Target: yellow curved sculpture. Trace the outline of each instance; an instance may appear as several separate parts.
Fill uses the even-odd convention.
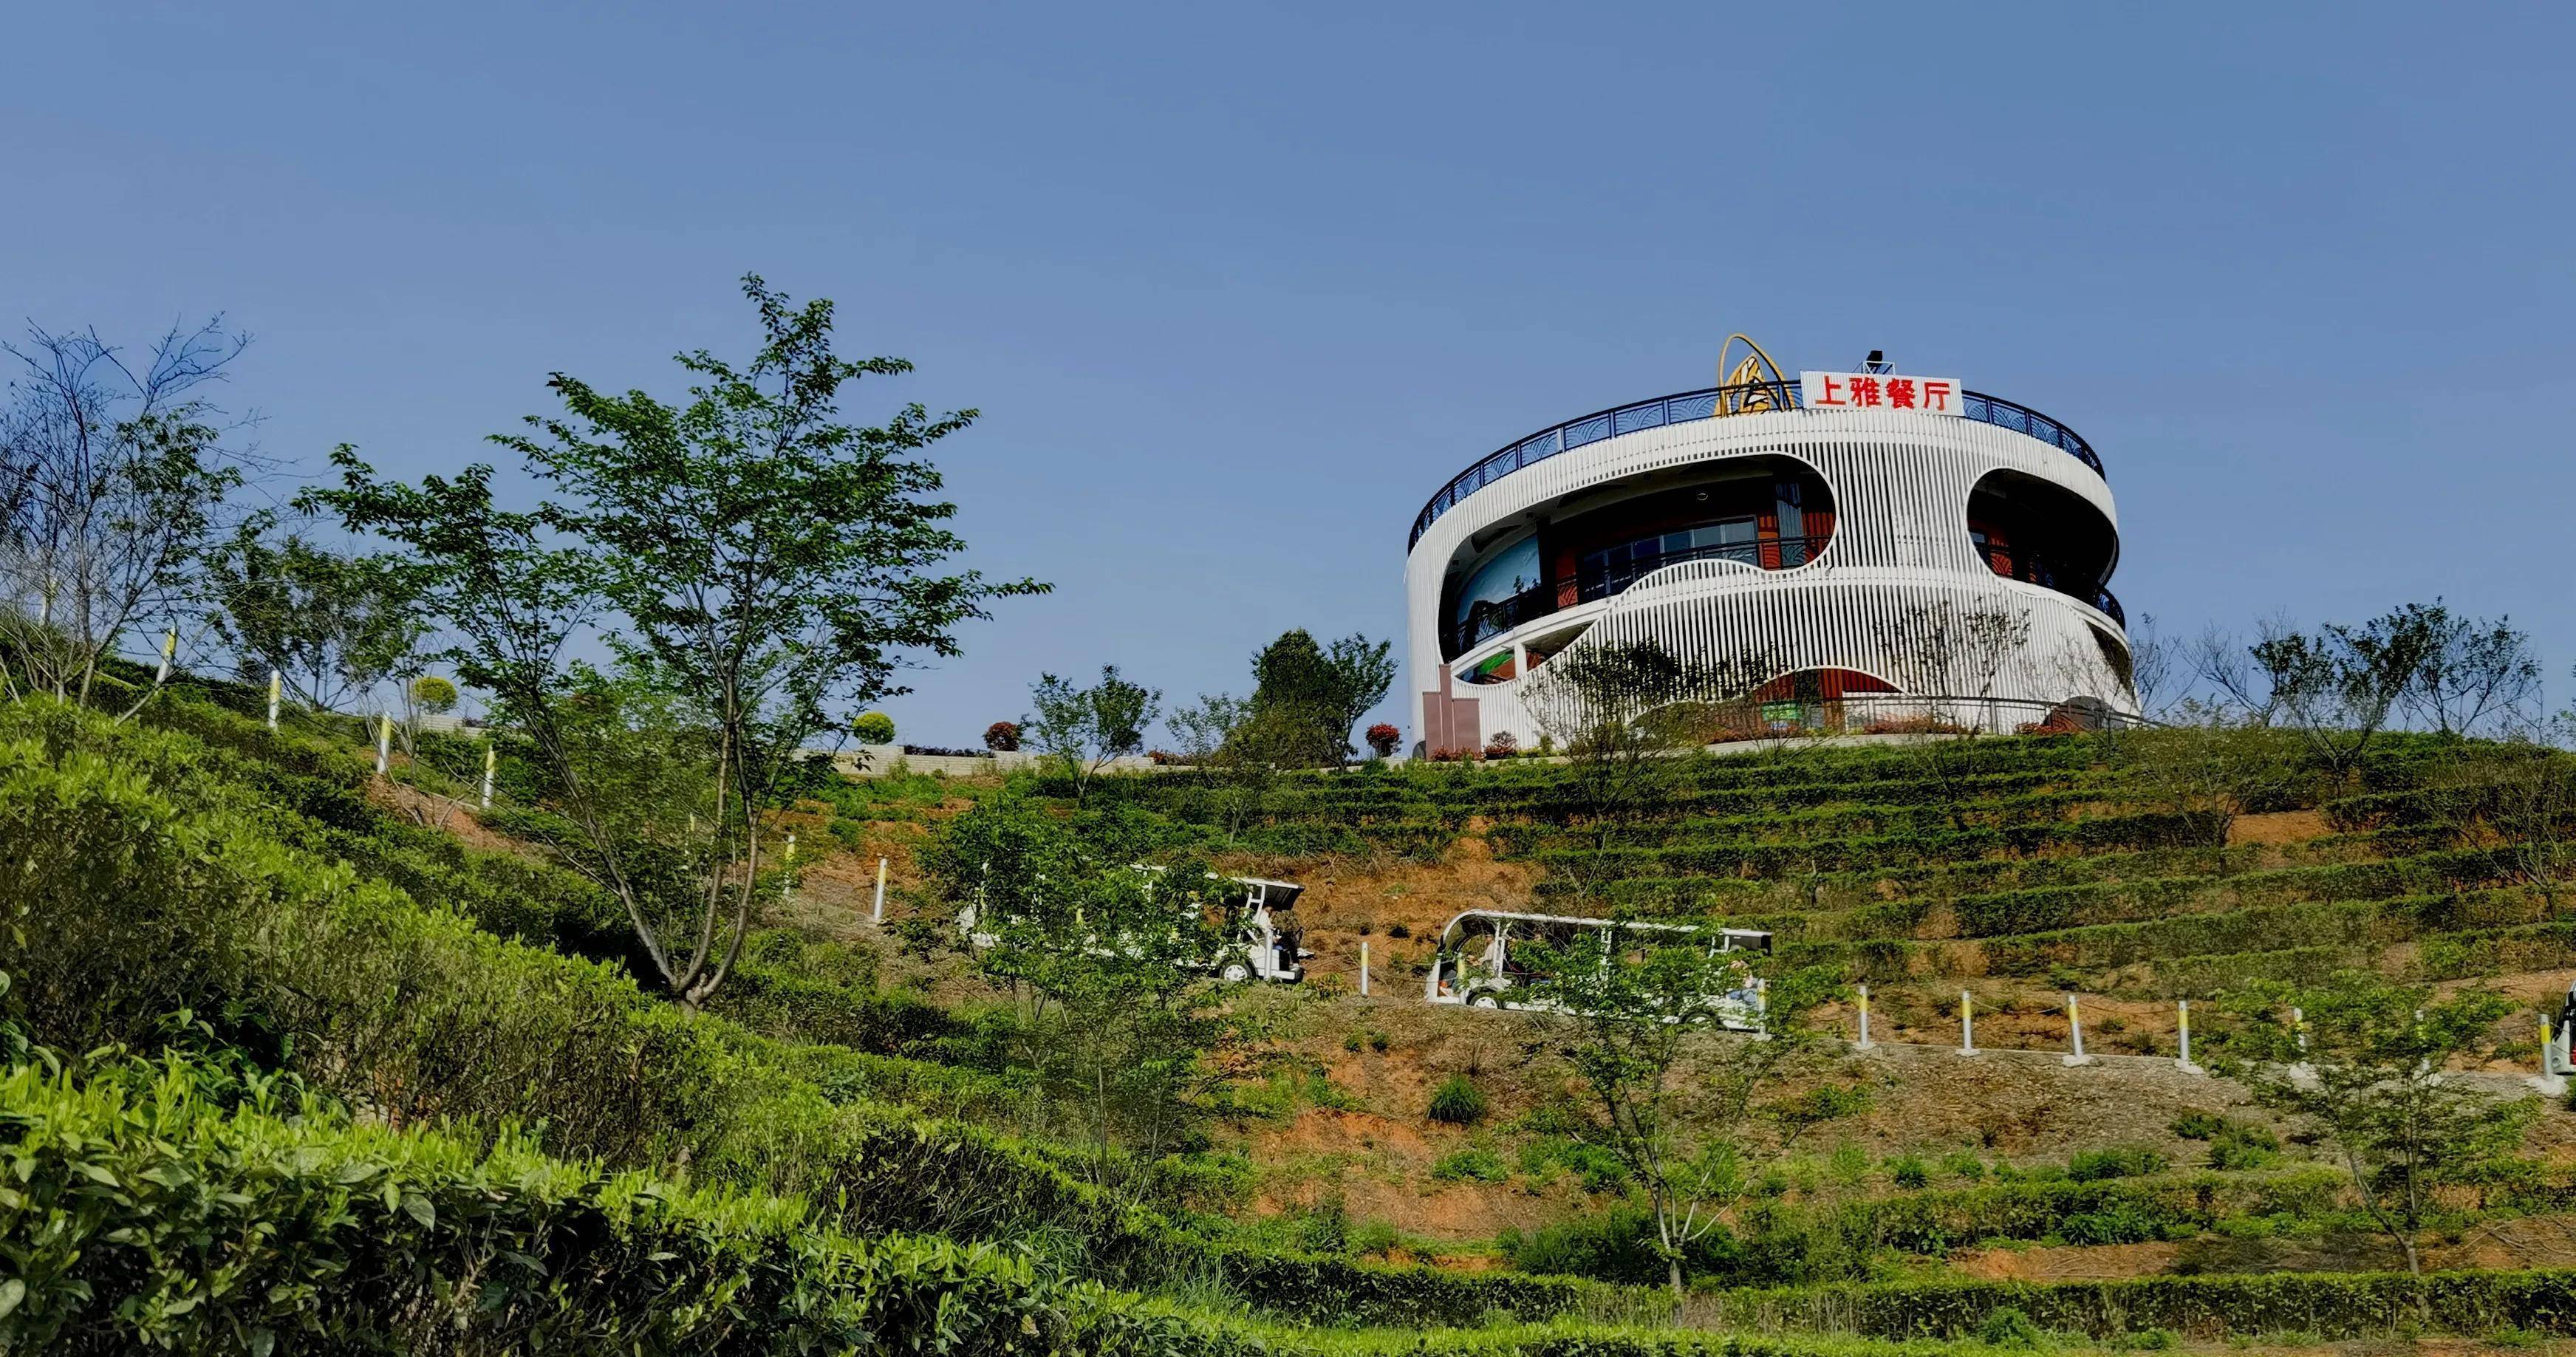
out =
[[[1714,414],[1720,416],[1794,408],[1796,400],[1776,363],[1748,336],[1739,332],[1730,335],[1722,347],[1718,367],[1720,389]],[[1739,342],[1748,352],[1730,371],[1727,360]]]

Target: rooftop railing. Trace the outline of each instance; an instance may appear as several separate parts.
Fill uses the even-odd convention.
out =
[[[1519,440],[1476,462],[1436,493],[1418,515],[1408,538],[1408,552],[1433,522],[1467,496],[1517,470],[1546,458],[1615,436],[1661,426],[1715,417],[1722,399],[1731,412],[1744,413],[1748,404],[1771,409],[1798,409],[1798,385],[1785,380],[1702,389],[1603,411],[1554,426]],[[1962,409],[1966,418],[2001,427],[2052,444],[2103,476],[2102,462],[2083,438],[2059,422],[2028,407],[1981,393],[1963,392]]]

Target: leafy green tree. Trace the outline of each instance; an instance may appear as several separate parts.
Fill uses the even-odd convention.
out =
[[[1222,829],[1229,845],[1264,814],[1284,770],[1313,752],[1316,727],[1290,708],[1258,708],[1249,700],[1216,693],[1175,711],[1168,721],[1181,753],[1193,766],[1200,817]]]
[[[259,684],[274,669],[286,694],[314,710],[337,713],[410,664],[428,632],[411,572],[397,560],[330,549],[292,532],[271,542],[272,520],[258,514],[208,563],[207,578],[217,634],[231,648],[243,679]]]
[[[2212,1066],[2247,1089],[2263,1105],[2293,1118],[2333,1147],[2371,1220],[2402,1250],[2410,1272],[2421,1272],[2417,1241],[2436,1205],[2433,1190],[2447,1182],[2476,1182],[2508,1166],[2539,1106],[2527,1099],[2507,1103],[2444,1072],[2449,1061],[2473,1051],[2512,1003],[2497,993],[2466,990],[2444,999],[2429,986],[2399,984],[2371,971],[2347,970],[2316,987],[2258,983],[2230,997],[2229,1008],[2243,1021]],[[2293,1007],[2306,1019],[2300,1027],[2288,1021]]]
[[[2201,671],[2225,702],[2257,724],[2281,726],[2298,733],[2317,763],[2336,778],[2349,774],[2411,695],[2421,694],[2443,721],[2467,716],[2479,703],[2465,695],[2468,640],[2448,634],[2448,611],[2409,604],[2357,625],[2326,624],[2309,633],[2277,620],[2263,622],[2254,643],[2239,650],[2222,634],[2212,633],[2201,641]]]
[[[1138,753],[1160,709],[1162,694],[1123,679],[1114,665],[1104,665],[1098,683],[1085,688],[1049,672],[1042,675],[1031,691],[1036,713],[1019,722],[1019,738],[1033,746],[1075,783],[1078,802],[1086,799],[1091,781],[1110,760]]]
[[[455,709],[462,695],[449,679],[434,675],[420,674],[401,685],[403,717],[400,729],[406,755],[417,759],[418,755],[417,743],[424,717],[442,715]],[[410,661],[407,649],[404,667],[409,667]]]
[[[408,689],[412,702],[421,712],[431,715],[442,715],[454,709],[461,697],[454,684],[448,680],[434,675],[425,675],[411,682]]]
[[[1195,857],[1161,851],[1155,826],[1131,808],[1061,818],[1040,802],[1013,790],[949,822],[925,856],[925,864],[954,905],[984,979],[1012,998],[1014,1020],[1006,1033],[1013,1063],[1033,1076],[1032,1122],[1048,1108],[1070,1112],[1077,1124],[1069,1129],[1091,1147],[1094,1176],[1105,1186],[1116,1186],[1115,1150],[1150,1158],[1171,1150],[1198,1119],[1216,1076],[1204,1058],[1224,1029],[1213,1007],[1213,966],[1220,938],[1199,902],[1207,866]]]
[[[1360,719],[1386,696],[1395,676],[1390,641],[1372,641],[1357,633],[1323,646],[1302,628],[1284,633],[1254,656],[1255,687],[1248,714],[1262,717],[1263,728],[1274,736],[1274,755],[1295,767],[1342,766],[1353,752],[1349,735]]]
[[[139,364],[92,332],[60,334],[34,329],[26,346],[0,345],[21,368],[0,411],[0,681],[13,694],[36,690],[86,703],[101,678],[101,666],[135,629],[195,613],[201,566],[222,529],[227,497],[244,483],[244,459],[223,447],[222,413],[203,394],[248,343],[217,320],[195,330],[171,328]]]
[[[860,715],[852,723],[853,737],[863,744],[881,745],[890,744],[896,739],[896,726],[892,719],[884,713],[871,711]]]
[[[2395,613],[2397,631],[2421,636],[2416,672],[2402,701],[2419,720],[2443,734],[2490,734],[2501,728],[2508,732],[2524,723],[2539,694],[2541,671],[2527,634],[2513,627],[2505,616],[2490,619],[2454,614],[2438,596],[2432,604],[2406,604]]]
[[[549,380],[564,409],[496,442],[518,454],[543,497],[524,511],[500,506],[488,464],[411,485],[383,480],[346,447],[333,454],[343,482],[308,499],[407,551],[429,605],[463,640],[443,655],[463,680],[496,696],[499,716],[525,730],[557,781],[561,809],[580,830],[593,873],[619,897],[660,982],[692,1009],[721,985],[741,951],[762,877],[763,813],[804,739],[844,725],[833,713],[904,691],[894,680],[908,653],[958,654],[955,630],[997,597],[1043,591],[1034,581],[993,584],[972,571],[941,572],[964,544],[945,524],[955,513],[924,450],[972,422],[972,410],[933,417],[911,404],[873,428],[842,422],[838,402],[849,383],[911,370],[900,358],[844,359],[833,350],[831,303],[793,304],[753,275],[743,280],[765,342],[740,366],[699,349],[677,359],[695,380],[684,403],[669,405],[640,390],[617,395],[558,372]],[[704,724],[706,850],[691,906],[665,927],[630,865],[630,853],[657,857],[670,832],[621,839],[622,813],[585,776],[569,646],[597,634],[640,681],[662,686],[669,708]]]
[[[1839,987],[1826,970],[1782,968],[1766,953],[1717,951],[1715,925],[1689,928],[1621,921],[1599,930],[1578,930],[1560,944],[1518,943],[1515,948],[1538,978],[1530,995],[1557,1053],[1578,1073],[1589,1100],[1577,1111],[1585,1139],[1616,1156],[1638,1185],[1654,1218],[1657,1246],[1676,1296],[1685,1291],[1685,1262],[1693,1247],[1724,1228],[1722,1215],[1814,1126],[1855,1109],[1855,1102],[1830,1088],[1803,1098],[1777,1098],[1787,1075],[1807,1072],[1823,1042],[1807,1016]],[[1758,983],[1768,998],[1760,1035],[1711,1034],[1730,995],[1748,996]]]
[[[606,671],[575,660],[539,722],[552,744],[541,770],[543,809],[508,816],[508,830],[551,847],[558,860],[629,903],[643,938],[684,938],[707,923],[706,879],[723,870],[757,870],[717,826],[718,785],[725,777],[715,724],[643,655],[633,653]]]
[[[1391,641],[1369,641],[1364,635],[1356,634],[1331,642],[1325,653],[1327,672],[1332,676],[1333,738],[1338,741],[1337,762],[1346,763],[1353,751],[1349,738],[1353,729],[1387,694],[1394,681],[1395,665],[1391,655]]]

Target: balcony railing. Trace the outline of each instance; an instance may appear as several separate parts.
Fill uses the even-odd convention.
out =
[[[1448,650],[1445,658],[1451,659],[1485,639],[1511,631],[1528,622],[1558,611],[1559,587],[1553,584],[1541,584],[1499,601],[1482,601],[1472,604],[1465,619],[1448,630]]]
[[[1408,538],[1408,552],[1433,522],[1465,497],[1512,472],[1552,456],[1608,438],[1645,429],[1715,417],[1722,399],[1728,409],[1740,411],[1749,398],[1779,409],[1797,408],[1798,386],[1792,381],[1734,385],[1688,392],[1587,415],[1522,438],[1473,464],[1434,495],[1418,515]],[[2026,406],[1977,392],[1964,392],[1962,406],[1964,417],[2005,428],[2056,446],[2103,476],[2103,465],[2087,441],[2062,424]]]
[[[1745,565],[1768,570],[1790,569],[1805,565],[1823,551],[1830,538],[1826,536],[1806,536],[1709,545],[1663,554],[1647,560],[1635,561],[1597,575],[1578,576],[1578,600],[1586,602],[1620,593],[1643,577],[1668,566],[1699,560],[1732,560]]]

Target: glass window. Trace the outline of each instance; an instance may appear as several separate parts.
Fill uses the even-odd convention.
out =
[[[1653,535],[1587,553],[1579,562],[1579,581],[1587,599],[1622,590],[1638,578],[1666,564],[1685,560],[1724,558],[1757,565],[1758,520],[1752,516],[1743,516]]]
[[[1533,536],[1524,538],[1501,551],[1472,574],[1456,600],[1453,623],[1464,624],[1477,604],[1500,605],[1541,582],[1542,572],[1537,540]]]

